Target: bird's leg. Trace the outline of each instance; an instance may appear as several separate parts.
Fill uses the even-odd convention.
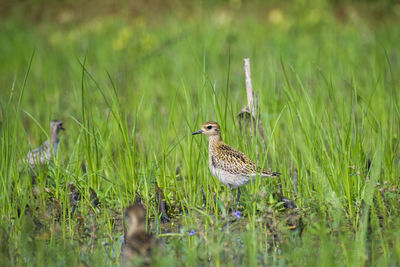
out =
[[[241,194],[240,186],[237,191],[236,205],[237,205],[238,207],[240,198]]]
[[[232,214],[235,210],[234,209],[234,199],[231,187],[231,185],[228,185],[229,187],[230,192],[231,196],[231,206],[232,204],[231,208]]]

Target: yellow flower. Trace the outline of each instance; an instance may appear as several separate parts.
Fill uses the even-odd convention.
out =
[[[282,11],[279,9],[273,9],[269,12],[268,17],[271,23],[276,24],[281,24],[283,22],[284,18]]]
[[[118,51],[122,50],[126,47],[129,40],[132,35],[132,32],[130,28],[126,27],[122,29],[121,29],[118,34],[116,39],[114,40],[113,41],[112,45],[113,49]]]

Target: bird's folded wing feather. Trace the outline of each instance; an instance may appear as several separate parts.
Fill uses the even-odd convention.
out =
[[[47,139],[47,141],[37,148],[29,152],[26,156],[25,160],[31,164],[36,164],[41,162],[43,155],[44,157],[47,155],[45,155],[50,145],[49,141]]]
[[[233,173],[240,173],[246,175],[255,172],[260,169],[256,167],[255,163],[250,159],[243,153],[225,144],[220,144],[217,149],[219,158],[217,162],[217,167],[223,170]]]

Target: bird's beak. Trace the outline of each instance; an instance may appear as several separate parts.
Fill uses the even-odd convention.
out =
[[[193,135],[202,134],[203,132],[204,131],[201,130],[197,131],[191,134]]]
[[[64,125],[60,125],[60,130],[64,130],[66,129],[62,126]]]

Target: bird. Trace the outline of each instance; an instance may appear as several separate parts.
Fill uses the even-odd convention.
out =
[[[146,263],[150,263],[150,256],[153,250],[158,244],[158,240],[152,235],[146,232],[146,212],[144,208],[139,204],[135,204],[128,207],[125,212],[124,231],[124,243],[121,250],[123,265],[127,265],[127,263],[132,263],[135,259],[139,257]]]
[[[212,175],[225,185],[228,186],[230,191],[232,204],[232,211],[234,211],[233,197],[232,190],[236,188],[238,189],[236,202],[238,202],[240,197],[240,187],[248,183],[253,180],[258,176],[265,177],[277,177],[281,173],[264,170],[259,167],[247,156],[242,152],[224,143],[221,137],[221,129],[219,123],[212,121],[210,121],[203,124],[200,130],[191,134],[194,135],[203,134],[208,136],[209,144],[208,151],[209,149],[209,168]]]
[[[66,130],[63,126],[63,122],[59,120],[52,120],[50,124],[50,140],[45,141],[41,146],[29,152],[22,161],[21,163],[29,164],[29,167],[32,175],[34,175],[35,170],[48,164],[52,161],[52,146],[54,150],[54,156],[56,156],[58,151],[59,141],[59,134],[60,130]],[[20,163],[20,171],[22,166]]]

